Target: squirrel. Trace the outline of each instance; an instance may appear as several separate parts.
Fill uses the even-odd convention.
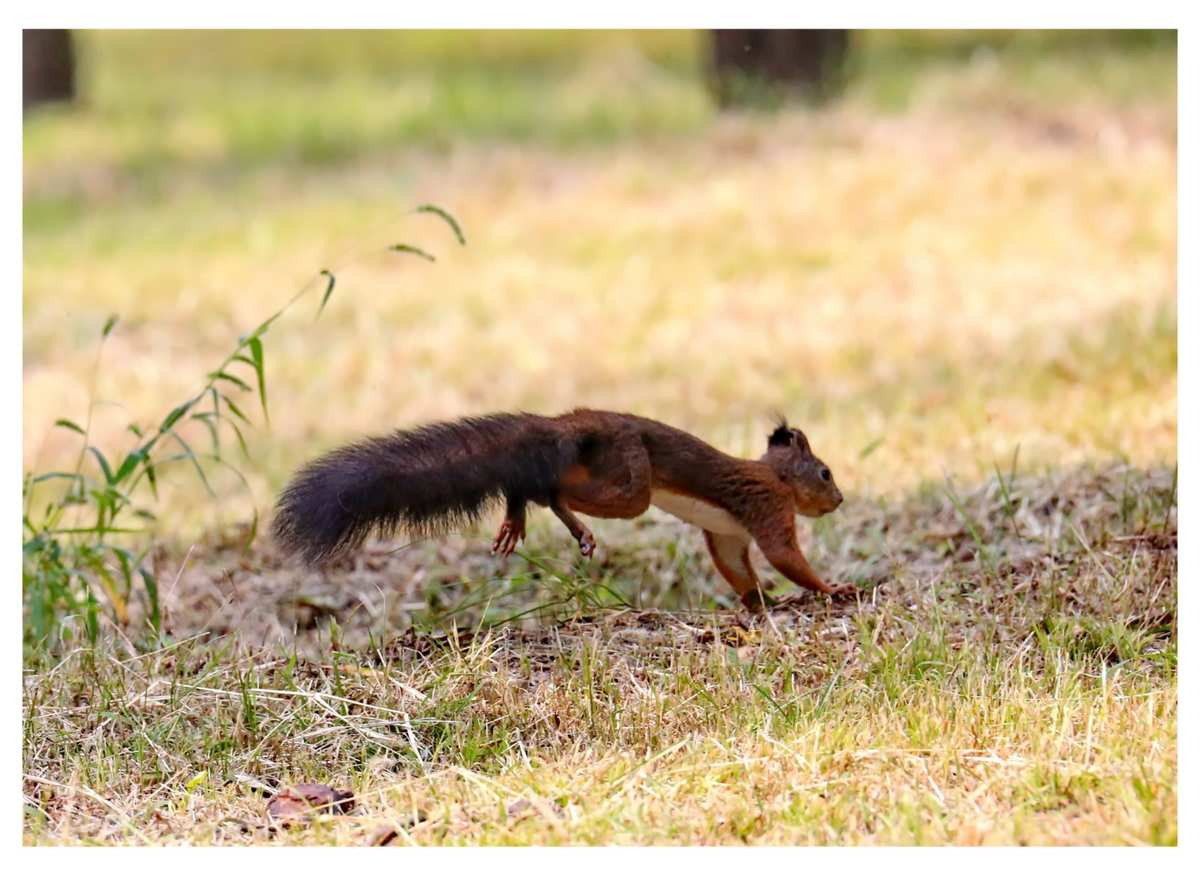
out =
[[[623,413],[578,409],[554,418],[525,413],[503,413],[432,424],[342,446],[312,461],[294,476],[279,498],[272,531],[278,544],[311,564],[324,563],[358,547],[372,531],[386,537],[402,527],[416,536],[434,536],[476,521],[491,505],[504,501],[505,515],[491,551],[509,556],[524,536],[528,503],[549,507],[572,534],[585,558],[594,554],[597,540],[575,513],[601,518],[635,519],[652,505],[701,528],[715,566],[749,611],[761,611],[767,602],[750,561],[749,544],[755,541],[770,564],[796,585],[830,596],[854,595],[854,586],[828,584],[812,568],[797,544],[795,514],[816,517],[833,511],[844,501],[828,466],[814,455],[804,434],[781,417],[758,461],[729,456],[689,433],[651,419]]]

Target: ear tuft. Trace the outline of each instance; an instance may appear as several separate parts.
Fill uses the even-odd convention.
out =
[[[777,419],[777,426],[768,437],[768,447],[783,446],[787,446],[793,443],[794,435],[793,430],[789,427],[785,418],[781,414]]]

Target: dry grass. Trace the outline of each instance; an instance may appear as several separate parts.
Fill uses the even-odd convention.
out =
[[[402,558],[379,553],[322,579],[303,579],[258,552],[235,564],[218,547],[191,554],[169,614],[175,645],[147,656],[110,646],[37,663],[25,672],[26,842],[365,843],[394,833],[396,843],[1159,843],[1176,840],[1176,641],[1177,563],[1173,475],[1115,468],[1043,480],[997,481],[972,493],[931,495],[893,506],[857,507],[819,554],[841,575],[869,568],[881,581],[850,605],[821,603],[754,621],[726,611],[588,610],[581,601],[646,551],[617,547],[602,567],[563,576],[575,600],[544,611],[539,624],[485,626],[478,610],[447,619],[429,611],[429,597],[462,591],[421,584]],[[330,782],[355,792],[354,812],[272,832],[263,798],[282,782]],[[663,603],[679,588],[661,536],[638,602]],[[494,582],[493,603],[509,612],[522,607],[522,596],[500,591],[538,569],[523,562]],[[390,592],[423,608],[391,610],[418,625],[398,637],[379,601]],[[446,561],[478,584],[478,546]],[[690,537],[678,544],[677,564],[699,567],[699,546]],[[693,577],[687,593],[714,594],[712,574]],[[327,597],[306,602],[308,615],[297,616],[297,594]],[[982,550],[973,546],[972,529],[993,533]],[[284,647],[263,648],[278,632]]]
[[[316,289],[267,338],[271,427],[250,438],[250,495],[214,477],[221,500],[180,477],[157,506],[167,646],[138,656],[123,632],[106,629],[99,649],[26,652],[23,741],[26,843],[1173,843],[1177,836],[1175,55],[946,56],[926,73],[908,71],[899,107],[880,115],[895,70],[866,76],[845,102],[825,112],[716,118],[693,97],[668,38],[653,38],[645,56],[599,53],[566,86],[555,86],[547,109],[571,109],[615,80],[630,132],[528,116],[543,94],[505,93],[512,118],[459,124],[472,135],[444,146],[437,132],[399,150],[368,113],[384,83],[340,82],[336,121],[353,136],[323,166],[297,162],[276,150],[309,136],[325,152],[327,137],[282,75],[217,120],[161,98],[217,96],[226,83],[103,81],[91,111],[33,121],[26,129],[24,465],[39,470],[71,462],[78,445],[55,417],[82,417],[88,408],[97,332],[112,312],[120,313],[96,385],[95,433],[110,446],[131,421],[157,418],[193,388],[239,334],[327,265],[339,273],[332,304],[315,324]],[[645,412],[742,454],[759,454],[770,409],[787,411],[833,468],[850,500],[834,515],[804,529],[818,569],[863,585],[863,599],[749,620],[730,611],[696,533],[652,512],[637,523],[599,523],[600,557],[580,564],[561,531],[536,517],[525,554],[504,564],[487,555],[483,531],[435,543],[377,545],[324,574],[298,569],[264,542],[244,553],[236,543],[251,503],[265,510],[289,470],[318,451],[362,433],[466,413],[516,408],[553,413],[580,404]],[[263,806],[276,784],[318,780],[355,791],[356,810],[270,831]],[[438,222],[404,214],[422,200],[447,206],[468,229],[459,250]],[[436,265],[373,250],[401,239],[433,251]],[[284,109],[275,134],[242,130],[255,108]],[[692,95],[669,128],[645,125],[653,108]],[[108,114],[125,88],[141,97],[130,119]]]
[[[206,182],[182,184],[160,203],[111,211],[26,244],[26,465],[47,467],[75,449],[70,433],[50,429],[54,417],[84,415],[96,332],[110,310],[122,315],[98,389],[120,404],[99,408],[101,437],[117,443],[126,423],[172,406],[232,343],[324,265],[339,272],[339,292],[319,325],[302,309],[273,333],[268,347],[273,429],[255,442],[249,470],[258,506],[267,505],[289,469],[326,446],[381,428],[506,407],[556,413],[579,403],[645,413],[697,431],[734,452],[757,451],[770,408],[787,409],[853,492],[898,493],[944,472],[983,476],[1016,449],[1034,466],[1123,457],[1138,463],[1172,462],[1175,446],[1175,161],[1173,124],[1161,112],[1068,111],[1047,121],[984,107],[877,120],[848,109],[825,115],[724,122],[698,140],[563,156],[532,148],[465,149],[443,162],[410,155],[349,170],[262,177],[243,186],[233,207]],[[403,210],[431,198],[454,210],[466,224],[470,245],[459,251],[437,221],[403,217]],[[371,249],[399,240],[424,244],[443,259],[437,266]],[[248,504],[226,480],[227,519],[244,516]],[[194,488],[162,507],[196,507]]]

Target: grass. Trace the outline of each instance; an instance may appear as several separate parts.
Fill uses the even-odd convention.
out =
[[[627,408],[698,430],[731,451],[756,450],[771,408],[785,408],[805,429],[845,484],[862,493],[903,490],[941,472],[983,476],[1018,447],[1030,463],[1077,462],[1101,454],[1142,463],[1170,461],[1175,445],[1175,210],[1173,142],[1162,133],[1109,148],[1087,137],[1065,147],[1002,121],[947,117],[883,124],[835,110],[815,123],[796,117],[774,124],[731,121],[667,156],[630,147],[582,160],[539,151],[466,149],[457,163],[423,162],[406,187],[379,168],[263,181],[239,195],[238,207],[185,185],[164,204],[127,208],[26,242],[26,465],[45,465],[74,448],[65,432],[47,434],[55,417],[84,415],[94,335],[110,310],[123,317],[109,348],[126,362],[104,369],[98,390],[122,401],[97,410],[97,430],[117,439],[131,417],[144,419],[188,392],[237,334],[250,329],[317,269],[336,269],[340,292],[318,327],[293,317],[274,332],[272,436],[255,441],[248,471],[258,504],[267,503],[288,470],[317,451],[367,430],[505,407],[555,413],[575,403]],[[442,194],[469,231],[465,250],[435,221],[406,218],[403,210]],[[398,240],[426,245],[442,260],[436,266],[381,251],[348,265],[337,261]],[[246,502],[233,491],[230,515],[245,514]],[[196,505],[184,493],[164,507]]]
[[[705,86],[706,38],[696,31],[440,32],[435,31],[262,31],[77,32],[83,95],[81,106],[65,114],[41,114],[25,127],[26,227],[47,229],[91,215],[97,207],[136,197],[153,202],[172,192],[178,175],[199,176],[216,189],[267,168],[300,166],[324,170],[358,160],[388,158],[400,147],[451,155],[466,141],[586,149],[636,141],[697,136],[713,126],[718,114]],[[1014,113],[1104,102],[1134,109],[1175,91],[1175,36],[1160,32],[864,32],[856,34],[847,103],[870,113],[895,115],[933,104]]]
[[[92,650],[76,618],[65,654],[26,650],[23,675],[26,843],[409,843],[1170,843],[1176,841],[1177,335],[1174,42],[1160,35],[867,33],[848,96],[826,109],[717,117],[701,87],[694,34],[167,35],[83,34],[86,103],[25,121],[23,448],[27,471],[71,464],[78,444],[52,421],[84,417],[95,385],[94,437],[119,446],[129,421],[152,422],[188,395],[230,346],[323,267],[337,271],[338,289],[319,323],[310,321],[322,286],[272,329],[266,349],[272,421],[249,437],[248,489],[214,469],[215,502],[189,481],[162,482],[155,563],[166,641],[142,656],[107,622]],[[558,528],[537,514],[524,555],[504,565],[487,555],[485,530],[409,545],[377,545],[324,574],[298,570],[261,539],[246,553],[236,538],[253,505],[266,510],[289,471],[322,449],[381,428],[504,408],[556,413],[577,403],[631,410],[673,421],[738,454],[759,454],[772,409],[786,410],[833,468],[849,501],[802,533],[820,571],[861,583],[863,599],[750,621],[731,612],[697,535],[660,515],[596,526],[601,558],[581,565]],[[271,832],[263,794],[302,781],[353,790],[355,811]],[[406,213],[425,200],[449,207],[467,229],[464,249],[438,221]],[[110,312],[121,315],[94,377],[95,340]],[[437,265],[385,251],[397,241],[430,249]]]
[[[659,532],[642,532],[645,544],[615,541],[602,566],[564,576],[595,594],[598,581],[643,576],[639,607],[596,613],[569,603],[536,622],[491,626],[479,612],[437,624],[428,600],[467,588],[435,583],[451,568],[474,581],[535,575],[547,557],[484,571],[461,542],[416,557],[379,550],[324,579],[306,576],[265,551],[236,562],[214,545],[165,561],[184,564],[168,619],[173,644],[148,656],[125,650],[116,631],[107,649],[37,659],[24,673],[27,843],[367,843],[394,835],[396,844],[654,843],[849,844],[1173,844],[1176,839],[1176,579],[1175,516],[1172,473],[1115,468],[991,484],[953,499],[945,492],[886,506],[857,506],[815,552],[828,567],[878,579],[857,603],[812,605],[755,621],[708,608],[720,590],[694,536],[679,543],[677,558],[695,570],[687,588],[707,604],[684,614],[652,608],[679,590]],[[354,792],[355,812],[272,831],[264,799],[279,785],[321,781]],[[299,616],[295,597],[319,581],[327,596]],[[991,535],[983,552],[972,543],[966,523]]]

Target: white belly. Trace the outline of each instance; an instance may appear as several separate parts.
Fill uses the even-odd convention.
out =
[[[651,504],[684,521],[717,534],[734,535],[749,539],[749,534],[737,519],[726,511],[706,501],[669,491],[656,489],[652,491]]]

